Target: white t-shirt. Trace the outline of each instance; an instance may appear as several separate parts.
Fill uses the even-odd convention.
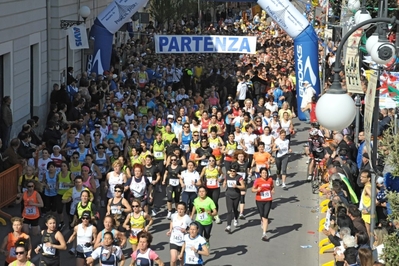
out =
[[[277,154],[277,157],[281,157],[288,153],[289,149],[289,139],[281,140],[281,138],[277,138],[275,141],[276,146],[280,149],[278,150]]]
[[[178,213],[173,213],[171,217],[173,228],[172,226],[172,230],[170,238],[170,243],[178,246],[182,246],[184,242],[184,235],[185,235],[181,230],[181,229],[185,229],[189,226],[192,221],[190,217],[186,214],[182,217],[180,217]]]
[[[104,260],[102,259],[101,258],[104,253],[105,257],[109,252],[108,250],[103,248],[104,247],[99,247],[93,251],[91,255],[91,257],[95,260],[99,258],[100,261],[105,261],[105,258]],[[121,248],[117,246],[114,246],[112,247],[116,249],[112,256],[116,256],[115,261],[116,261],[116,257],[118,262],[121,258],[123,253],[122,254]],[[104,266],[111,266],[118,265],[118,263],[114,264],[108,264],[101,262],[101,265]]]
[[[194,170],[193,172],[188,172],[190,171],[186,170],[181,173],[181,176],[185,185],[185,187],[183,191],[188,192],[197,192],[197,188],[195,184],[200,178],[200,176],[198,172]]]
[[[238,82],[237,88],[238,96],[238,100],[245,100],[246,98],[247,90],[248,88],[245,82],[240,82],[239,84]]]
[[[41,181],[45,178],[47,171],[47,164],[53,160],[50,158],[49,158],[45,160],[41,158],[38,161],[37,166],[38,164],[38,175],[39,181]]]
[[[249,135],[248,133],[243,133],[242,139],[243,139],[245,146],[248,149],[245,152],[245,153],[250,154],[254,154],[255,150],[254,145],[255,139],[258,137],[254,134]]]
[[[200,264],[198,260],[202,259],[201,255],[200,255],[192,250],[192,246],[196,249],[198,249],[206,244],[206,240],[201,236],[199,234],[196,238],[192,239],[190,238],[189,234],[184,235],[185,249],[184,263],[186,264],[195,265]]]

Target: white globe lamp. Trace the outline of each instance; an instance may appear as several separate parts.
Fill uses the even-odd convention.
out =
[[[91,12],[90,8],[87,6],[83,6],[79,9],[79,13],[81,17],[85,20],[90,16]]]
[[[355,14],[355,23],[358,24],[359,24],[367,20],[371,19],[371,17],[370,13],[366,10],[358,10]],[[361,27],[362,29],[366,29],[370,27],[370,24],[368,24]]]
[[[356,113],[356,109],[355,104],[352,98],[347,94],[343,91],[340,93],[330,93],[327,91],[317,102],[316,109],[316,113],[317,121],[324,127],[330,130],[340,131],[349,126],[354,120]]]

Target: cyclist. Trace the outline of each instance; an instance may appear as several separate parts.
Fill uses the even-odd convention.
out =
[[[323,146],[325,142],[324,137],[320,134],[320,130],[316,129],[318,128],[312,128],[309,134],[310,136],[308,143],[310,156],[311,158],[322,159],[323,159],[325,155],[325,151]],[[308,174],[307,182],[312,180],[314,164],[314,160],[313,159],[309,161]]]

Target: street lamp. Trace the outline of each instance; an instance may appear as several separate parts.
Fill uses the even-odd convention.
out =
[[[316,115],[320,124],[331,130],[341,130],[348,126],[352,123],[356,113],[355,103],[349,95],[342,88],[340,83],[341,59],[342,52],[344,45],[350,36],[360,28],[366,29],[368,24],[382,23],[399,24],[395,17],[391,18],[380,16],[379,17],[362,21],[355,26],[344,35],[337,49],[337,58],[334,65],[334,78],[333,83],[330,88],[319,100],[316,106]],[[378,39],[373,45],[369,45],[371,49],[369,53],[373,60],[379,64],[384,65],[392,60],[396,53],[395,46],[387,41],[382,27],[378,26]],[[375,172],[377,161],[378,122],[379,106],[379,91],[377,90],[375,99],[375,103],[373,113],[373,142],[371,162]],[[371,184],[371,198],[370,215],[371,219],[370,224],[370,243],[372,244],[374,239],[373,235],[375,223],[376,207],[376,175],[372,173]],[[383,8],[385,0],[381,0]],[[363,14],[362,17],[368,17]],[[359,14],[357,20],[359,21]]]
[[[87,6],[82,6],[79,10],[79,15],[78,19],[77,21],[73,20],[61,20],[60,23],[60,28],[65,30],[74,25],[79,25],[86,22],[86,20],[90,15],[91,11],[89,7]],[[83,19],[83,21],[82,22],[79,18],[82,17]]]

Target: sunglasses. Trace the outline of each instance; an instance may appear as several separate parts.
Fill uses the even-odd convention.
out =
[[[25,254],[25,251],[21,252],[15,252],[16,255],[21,255]]]
[[[210,162],[215,162],[215,160],[207,160]]]
[[[179,119],[176,121],[180,122],[183,121]]]
[[[231,168],[230,172],[236,172],[236,170],[232,170]]]
[[[171,161],[178,161],[175,159],[171,159]]]
[[[80,158],[75,156],[73,157],[72,158],[72,159],[76,159]]]
[[[79,142],[79,144],[86,144],[83,142]]]
[[[87,217],[83,217],[80,219],[85,220],[89,220],[91,218]]]
[[[35,186],[32,185],[30,185],[26,187],[30,188],[33,188]]]
[[[97,149],[102,150],[104,149],[104,147],[100,147]]]
[[[68,132],[71,134],[77,134],[74,132]]]
[[[116,144],[114,142],[110,142],[107,144]]]
[[[114,189],[114,192],[118,192],[119,193],[123,191],[121,190],[116,189],[115,191]]]
[[[141,206],[138,205],[132,205],[133,208],[137,208]]]

